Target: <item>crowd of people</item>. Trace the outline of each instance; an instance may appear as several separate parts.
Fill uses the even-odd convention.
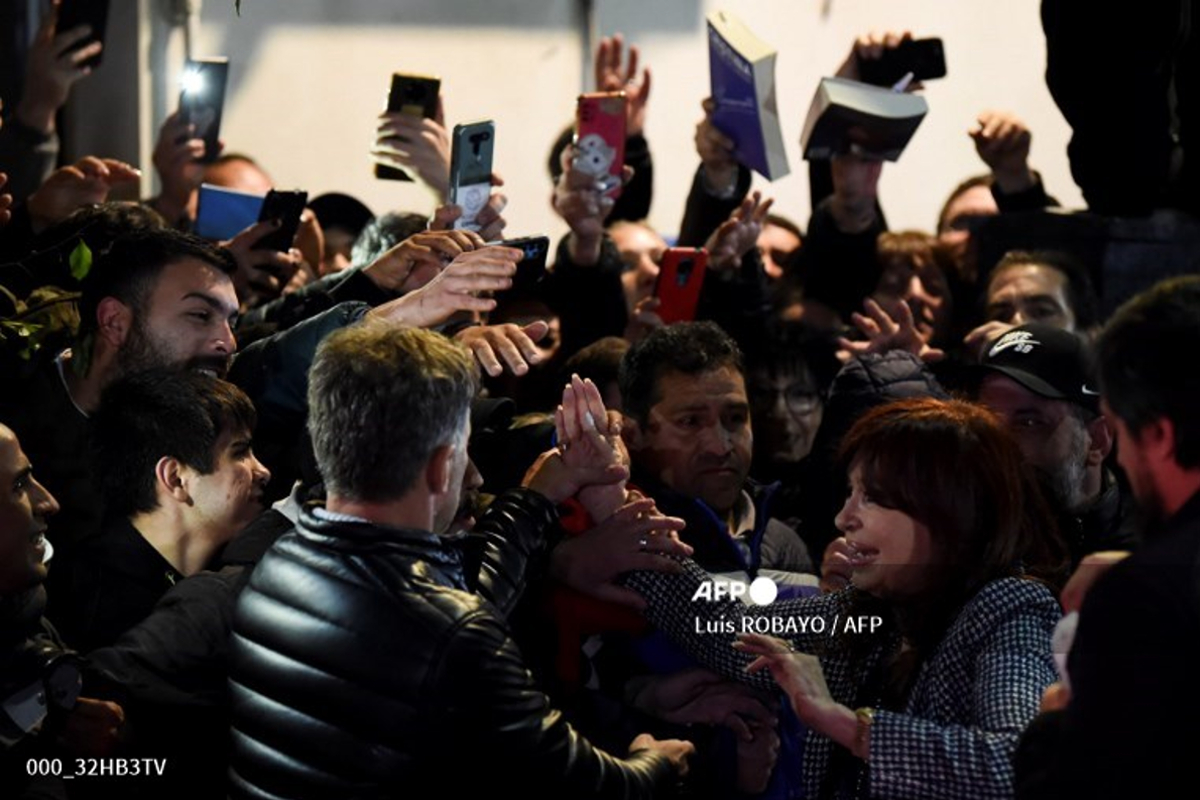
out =
[[[677,231],[657,231],[645,221],[653,200],[649,68],[620,35],[602,39],[595,55],[595,89],[626,92],[625,171],[616,196],[578,165],[571,132],[545,132],[554,209],[569,227],[539,281],[515,280],[526,251],[503,244],[507,198],[496,186],[472,228],[448,199],[450,144],[443,118],[384,112],[378,142],[443,200],[434,208],[375,212],[345,193],[313,198],[288,250],[256,247],[281,221],[263,220],[220,242],[193,234],[201,183],[265,194],[273,182],[249,154],[210,151],[182,113],[163,120],[153,160],[160,192],[138,203],[108,200],[141,171],[97,153],[60,166],[56,115],[102,48],[82,29],[57,31],[54,2],[30,47],[22,92],[6,99],[0,149],[0,797],[315,798],[465,797],[503,789],[534,797],[1029,798],[1161,796],[1188,784],[1190,683],[1200,665],[1200,386],[1185,356],[1200,349],[1200,276],[1175,277],[1100,307],[1100,268],[1073,249],[1014,249],[986,264],[974,242],[991,217],[1041,214],[1056,204],[1029,163],[1030,129],[1012,112],[982,111],[971,134],[985,171],[954,187],[931,231],[888,231],[877,188],[883,163],[849,153],[809,165],[814,212],[803,229],[760,193],[706,100],[694,130],[698,167]],[[1070,96],[1079,165],[1093,213],[1139,213],[1192,201],[1176,170],[1122,205],[1097,169],[1085,132],[1089,99]],[[667,245],[708,252],[695,320],[663,323],[657,282]],[[893,32],[860,37],[835,73],[847,79],[912,36]],[[1065,36],[1053,13],[1067,3],[1043,5],[1051,45]],[[1053,59],[1056,100],[1067,95],[1062,62]]]

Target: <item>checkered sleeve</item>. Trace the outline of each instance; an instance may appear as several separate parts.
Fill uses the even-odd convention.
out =
[[[811,631],[819,626],[824,633],[829,627],[828,617],[835,616],[832,596],[802,597],[779,601],[765,606],[749,606],[736,599],[699,598],[698,592],[704,584],[713,583],[713,578],[693,561],[684,558],[682,572],[677,574],[649,571],[630,572],[621,577],[620,582],[643,596],[647,605],[645,613],[648,620],[702,665],[726,678],[770,690],[779,689],[767,670],[751,675],[744,670],[753,659],[732,647],[738,633],[753,632],[774,635],[789,642],[799,651],[812,651],[821,636]],[[816,625],[809,624],[818,617],[824,621]],[[800,630],[800,621],[804,621],[805,631]]]
[[[1008,798],[1014,793],[1012,758],[1019,736],[1036,715],[1041,694],[1056,678],[1049,640],[1060,614],[1057,603],[1045,587],[1025,581],[1000,581],[996,591],[981,593],[972,604],[970,634],[963,641],[973,640],[979,647],[963,646],[942,654],[944,667],[928,703],[943,709],[937,716],[961,719],[966,724],[944,724],[926,717],[877,710],[870,734],[870,796],[884,798],[925,798],[933,800]]]

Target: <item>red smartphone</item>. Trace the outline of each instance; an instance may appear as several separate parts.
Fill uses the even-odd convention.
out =
[[[660,301],[658,314],[666,324],[694,320],[707,267],[708,253],[702,248],[676,248],[665,249],[655,287],[655,295]]]
[[[602,192],[613,198],[620,194],[625,153],[626,127],[626,96],[624,92],[585,93],[578,98],[576,128],[574,140],[575,154],[572,164],[575,169],[595,177]]]

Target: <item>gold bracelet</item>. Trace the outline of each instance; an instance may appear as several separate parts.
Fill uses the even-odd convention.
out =
[[[855,741],[855,755],[866,761],[869,756],[869,734],[875,718],[875,709],[868,707],[862,707],[855,710],[857,722]]]

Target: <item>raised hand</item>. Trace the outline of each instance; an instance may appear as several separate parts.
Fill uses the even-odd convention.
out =
[[[519,249],[491,246],[463,253],[454,258],[447,267],[436,274],[427,284],[396,299],[383,304],[368,312],[369,318],[417,327],[431,327],[444,323],[457,312],[484,312],[492,310],[497,303],[493,298],[477,296],[482,292],[502,291],[511,287],[511,280],[523,252]]]
[[[163,188],[154,202],[156,208],[172,225],[185,217],[193,216],[196,193],[203,180],[204,165],[200,160],[206,156],[206,146],[203,139],[196,137],[196,126],[185,121],[180,112],[176,111],[166,118],[161,126],[153,154],[153,162]]]
[[[721,272],[730,272],[738,268],[744,255],[756,247],[756,243],[764,222],[773,203],[772,199],[762,200],[760,192],[754,191],[742,201],[741,205],[711,235],[706,244],[709,255],[708,268]]]
[[[363,274],[382,290],[397,294],[414,291],[425,286],[456,258],[464,253],[475,251],[484,246],[484,241],[478,234],[468,231],[434,230],[416,234],[402,241],[381,255],[363,269]]]
[[[114,186],[139,180],[141,174],[138,169],[122,161],[92,156],[85,156],[74,164],[55,170],[28,199],[27,206],[35,233],[65,218],[79,208],[106,201],[109,192]]]
[[[42,22],[30,46],[27,63],[24,90],[15,114],[24,125],[47,134],[54,130],[56,111],[65,104],[73,84],[90,73],[92,69],[83,63],[102,52],[102,43],[95,41],[77,50],[70,49],[93,33],[89,26],[79,26],[63,32],[57,32],[59,4],[56,0]]]
[[[1030,130],[1023,120],[1010,112],[996,111],[985,111],[978,116],[976,126],[968,131],[975,145],[977,153],[992,172],[995,180],[1003,191],[1013,193],[1026,189],[1034,184],[1035,178],[1028,164],[1032,136]]]
[[[851,320],[868,339],[864,341],[853,341],[843,337],[838,337],[838,344],[844,361],[850,357],[870,353],[883,353],[893,350],[905,350],[914,354],[927,363],[932,363],[945,359],[945,353],[940,349],[930,347],[918,330],[910,308],[906,301],[898,301],[890,314],[873,299],[868,298],[864,302],[865,315],[858,312],[851,314]]]
[[[626,503],[606,520],[580,535],[565,539],[554,550],[551,559],[551,574],[556,580],[586,595],[643,610],[646,605],[641,595],[630,589],[616,585],[615,580],[626,571],[647,570],[676,573],[682,566],[670,556],[682,557],[692,554],[692,548],[678,539],[678,531],[685,527],[683,519],[662,516],[651,499],[639,498]]]
[[[372,154],[384,163],[403,167],[416,173],[419,178],[443,198],[447,196],[451,155],[450,137],[445,126],[443,99],[439,96],[435,118],[420,117],[398,112],[385,112],[380,114],[376,134],[376,139]]]
[[[628,46],[628,61],[624,60],[624,39],[620,32],[613,36],[602,38],[597,47],[594,60],[595,82],[596,89],[603,92],[624,91],[627,97],[626,114],[626,131],[628,136],[640,135],[644,129],[646,109],[651,85],[651,75],[648,67],[643,68],[641,78],[637,75],[640,53],[636,45]]]
[[[704,116],[696,126],[694,138],[697,153],[701,159],[704,180],[709,191],[714,194],[723,195],[733,192],[736,187],[738,168],[734,154],[735,146],[734,141],[720,131],[712,122],[712,115],[715,109],[715,102],[709,97],[702,102]]]
[[[506,366],[513,375],[526,375],[531,367],[541,361],[542,356],[536,344],[549,332],[549,324],[543,321],[535,321],[524,326],[508,323],[496,325],[485,325],[465,328],[453,337],[469,348],[486,373],[494,377],[500,375]]]
[[[255,224],[243,230],[232,239],[221,243],[235,258],[239,267],[233,275],[233,281],[242,308],[250,308],[279,296],[299,269],[303,258],[299,250],[292,248],[285,252],[255,247],[259,240],[279,228],[279,220],[266,220]]]

